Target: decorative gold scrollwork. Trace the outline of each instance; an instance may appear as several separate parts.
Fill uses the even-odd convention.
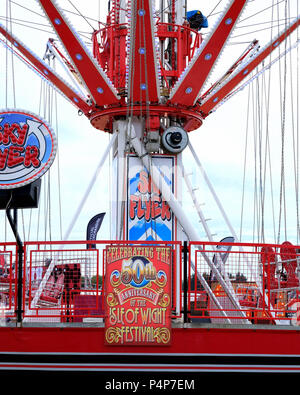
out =
[[[111,307],[118,305],[119,302],[118,301],[114,293],[109,293],[106,298],[107,304],[110,308]]]
[[[113,288],[118,287],[121,283],[121,276],[119,271],[117,270],[116,270],[112,272],[110,278],[110,282]]]
[[[170,340],[170,330],[167,328],[159,327],[154,330],[154,336],[153,336],[157,343],[161,343],[165,344],[169,342]]]
[[[119,343],[120,339],[122,338],[121,329],[117,327],[109,327],[106,331],[105,336],[107,343],[111,344],[114,343]]]
[[[169,306],[170,302],[170,296],[168,294],[164,293],[161,297],[158,303],[160,306],[165,307]]]
[[[160,270],[157,274],[157,275],[156,279],[155,284],[160,287],[164,287],[166,285],[167,281],[167,277],[164,271]]]

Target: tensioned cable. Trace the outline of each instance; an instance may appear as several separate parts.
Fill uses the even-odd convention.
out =
[[[64,12],[70,13],[74,15],[82,17],[89,25],[91,27],[95,30],[93,26],[87,21],[90,20],[95,22],[99,22],[99,20],[92,18],[82,14],[72,3],[68,0],[72,5],[78,12],[78,13],[73,12],[69,10],[63,9]],[[18,3],[11,0],[12,3],[43,18],[45,18],[45,16]],[[272,7],[269,7],[262,10],[257,13],[250,16],[244,19],[245,20],[252,17],[257,15],[261,12],[263,12],[267,10]],[[37,23],[30,21],[24,21],[24,22],[42,25],[44,26],[48,26],[49,25]],[[261,24],[270,23],[268,22],[261,22],[253,25],[247,25],[249,26],[253,26]],[[247,27],[248,26],[236,26],[236,29]],[[91,34],[88,32],[79,32],[77,33],[84,34]],[[210,12],[209,16],[212,16],[217,14],[211,14]],[[164,8],[167,10],[169,6],[168,6]],[[176,2],[178,0],[175,0],[175,4]],[[222,11],[218,12],[221,13]],[[251,0],[254,1],[256,0]],[[48,32],[51,33],[53,32]]]
[[[272,25],[274,24],[274,20],[270,20],[272,21],[266,21],[255,23],[248,25],[237,26],[236,25],[235,30],[246,28],[247,28],[260,25],[272,24]],[[296,18],[294,17],[290,17],[286,19],[289,20],[293,20]],[[285,19],[281,18],[283,19],[278,19],[277,22],[285,21]],[[272,27],[273,26],[269,27],[272,28]]]
[[[51,207],[52,209],[51,200],[51,178],[52,171],[51,173],[51,168],[49,168],[47,176],[48,178],[48,196],[47,194],[48,200],[48,204],[49,210],[48,208],[49,213],[48,217],[49,233],[49,239],[51,242],[52,238],[52,227],[51,220],[52,216]],[[49,92],[48,94],[49,98],[48,105],[48,119],[50,124],[52,124],[53,112],[53,98],[54,92],[53,88],[49,86],[48,88]]]
[[[265,241],[265,206],[266,184],[266,169],[267,151],[268,127],[268,120],[266,119],[265,137],[264,135],[263,137],[264,128],[263,130],[264,109],[267,105],[266,101],[265,88],[265,77],[263,74],[262,78],[262,82],[261,86],[262,90],[261,96],[262,100],[262,141],[264,136],[264,152],[262,149],[261,166],[262,164],[261,173],[261,181],[262,185],[261,198],[261,208],[262,216],[261,231],[262,239],[261,237],[263,244]]]
[[[78,13],[86,22],[93,30],[96,30],[91,24],[88,19],[88,18],[85,17],[72,2],[73,1],[69,0],[68,1]]]
[[[47,240],[47,224],[48,206],[48,201],[47,196],[48,198],[47,191],[47,184],[46,182],[42,183],[44,184],[44,217],[44,240]]]
[[[60,160],[60,156],[59,143],[58,145],[57,152],[56,157],[57,155],[57,168],[58,188],[58,193],[59,213],[59,221],[60,237],[61,241],[63,237],[62,224],[62,209],[61,188],[61,181]],[[57,141],[58,143],[59,135],[58,112],[58,104],[57,93],[54,89],[54,96],[55,116],[55,125],[56,131]],[[53,60],[53,64],[54,70],[56,69],[56,65],[55,58]]]
[[[119,200],[118,200],[120,184],[119,175],[119,163],[116,170],[118,174],[117,179],[118,184],[116,188],[115,187],[116,195],[112,197],[111,178],[111,168],[110,170],[111,162],[111,156],[109,156],[109,190],[111,198],[116,198],[117,202],[116,209],[116,222],[117,224],[115,233],[117,233],[112,237],[117,237],[118,240],[122,239],[123,223],[124,219],[122,213],[125,209],[124,192],[124,183],[122,187],[121,198],[120,211],[119,208]],[[120,13],[116,14],[116,6],[113,6],[112,21],[112,26],[119,24],[119,14]],[[122,176],[125,181],[126,174],[125,157],[120,160],[124,160],[123,172]],[[117,138],[118,156],[118,162],[120,157],[118,136]],[[111,220],[109,223],[110,231],[110,235],[112,230],[111,224]],[[112,81],[118,89],[119,87],[113,79]],[[99,6],[98,10],[100,13],[100,0],[99,1]],[[117,228],[118,224],[120,225],[119,229]]]
[[[8,107],[8,48],[7,43],[8,45],[8,40],[6,36],[5,39],[6,48],[5,55],[5,105],[7,109]],[[4,234],[4,241],[7,242],[7,218],[5,214],[4,216],[4,221],[5,225]],[[6,15],[8,14],[8,10],[7,3],[6,1]],[[6,21],[6,30],[8,27],[8,21]]]
[[[261,198],[261,192],[262,188],[261,181],[261,126],[261,109],[260,86],[260,80],[257,78],[256,83],[255,107],[256,127],[256,207],[257,225],[256,223],[257,228],[256,241],[261,243],[261,228],[262,221]]]
[[[261,123],[260,127],[261,131],[260,146],[260,198],[261,220],[261,242],[265,243],[265,209],[266,187],[266,176],[268,160],[269,138],[269,116],[270,94],[270,82],[267,90],[265,78],[265,73],[262,76],[262,84],[260,85],[261,95],[261,105],[258,106],[258,112],[261,107]],[[265,113],[265,131],[264,146],[263,143],[263,133],[264,127],[263,120],[264,122],[263,116]],[[270,72],[269,79],[270,79],[271,74]],[[261,66],[264,68],[264,65]],[[270,170],[271,173],[271,167]]]
[[[253,86],[252,84],[252,104],[253,112],[252,110],[253,124],[253,138],[254,160],[254,177],[253,200],[253,217],[252,238],[252,242],[256,242],[255,235],[259,233],[256,231],[256,227],[259,227],[259,211],[257,208],[258,204],[257,193],[257,120],[255,116],[257,112],[257,102],[254,101],[255,96],[256,97],[254,84]]]
[[[271,89],[271,82],[272,68],[269,69],[268,89],[267,91],[266,84],[265,76],[263,73],[263,84],[265,96],[266,110],[265,108],[266,118],[266,133],[265,150],[264,178],[266,178],[267,164],[269,164],[270,190],[271,194],[271,200],[272,218],[273,222],[274,242],[276,242],[276,235],[275,218],[274,205],[273,186],[272,177],[271,154],[270,150],[269,129],[269,122]],[[271,41],[273,38],[273,22],[272,24],[272,28],[270,38]],[[272,8],[272,13],[271,17],[272,21],[274,20],[274,8]],[[272,52],[269,56],[270,64],[272,61]],[[275,1],[273,0],[273,5]]]
[[[48,221],[47,223],[48,211],[48,198],[47,187],[48,185],[45,181],[44,184],[44,240],[47,240],[47,229]],[[44,107],[43,118],[46,119],[47,119],[47,107],[49,90],[49,86],[48,85],[45,87],[44,98]]]
[[[41,213],[41,204],[39,204],[38,207],[38,211],[37,216],[38,214],[37,222],[36,235],[36,239],[38,242],[39,238],[40,221]],[[38,113],[40,114],[42,110],[42,106],[43,92],[45,84],[43,80],[41,80],[40,93],[39,104]]]
[[[36,22],[18,19],[12,19],[12,22],[17,25],[22,26],[40,31],[47,33],[52,34],[52,31],[50,31],[43,29],[39,27],[26,25],[25,23],[29,24],[42,26],[46,27],[50,27],[46,24],[44,24]],[[268,27],[266,28],[260,29],[245,33],[234,36],[231,38],[236,38],[263,31],[270,29]],[[90,42],[91,38],[86,36],[87,34],[89,35],[93,33],[88,32],[78,31],[78,34],[85,38],[85,39],[90,41],[85,43],[90,45]],[[248,27],[258,25],[270,23],[271,22],[262,22],[257,24],[242,26],[236,26],[236,29]],[[81,14],[73,13],[74,14],[78,16],[82,16],[85,20],[90,19],[94,21],[98,21],[94,19],[86,17]],[[22,7],[42,17],[44,17],[44,16],[40,14],[26,8],[26,7]],[[239,43],[235,43],[238,44],[244,44],[249,42],[241,42]],[[203,32],[202,34],[204,38],[207,33]],[[63,10],[66,12],[72,12],[68,10]],[[5,19],[5,18],[0,16],[0,19]],[[227,45],[233,45],[233,43],[231,43]],[[15,4],[19,5],[20,4],[15,3]],[[88,24],[92,26],[90,23]],[[93,27],[93,31],[95,30]],[[23,23],[20,22],[25,22]]]
[[[272,2],[272,5],[261,10],[241,20],[240,19],[240,23],[253,17],[259,15],[259,14],[264,12],[270,9],[271,8],[272,8],[279,5],[281,3],[287,0],[281,0],[279,1],[275,4]],[[262,0],[258,0],[260,1]]]
[[[273,6],[271,6],[267,8],[262,10],[257,13],[252,15],[249,17],[250,19],[253,16],[255,16],[262,12],[263,12],[269,8]],[[219,11],[215,13],[210,15],[210,17],[215,16],[222,13],[224,11]],[[258,0],[256,0],[248,0],[248,4],[249,3],[256,1]],[[248,19],[248,18],[247,18],[246,18],[243,20]],[[259,0],[258,1],[262,2],[260,1],[262,0]],[[283,1],[285,0],[281,0]]]
[[[12,77],[13,95],[13,102],[15,108],[16,106],[16,97],[15,80],[15,76],[14,63],[14,59],[13,52],[11,52],[11,59]],[[10,19],[10,31],[12,32],[11,12],[11,5],[10,0],[8,0],[9,17]],[[11,49],[12,44],[8,44],[10,47]]]
[[[272,30],[272,28],[271,26],[267,26],[267,27],[251,31],[247,31],[246,33],[236,34],[238,35],[233,35],[231,38],[231,40],[234,39],[241,37],[247,36],[251,34],[252,35],[255,33],[263,32],[267,31]],[[208,32],[206,33],[203,32],[202,35],[205,39],[205,36],[209,34]],[[280,23],[282,24],[278,24],[278,26],[285,26],[285,23]],[[250,40],[245,42],[246,43],[248,43],[254,41],[251,39],[252,40],[248,39]],[[234,43],[229,43],[226,45],[231,45]],[[238,27],[235,28],[238,29]],[[292,19],[294,18],[289,18]]]
[[[150,202],[152,202],[153,194],[153,188],[154,186],[151,178],[151,182],[150,179],[152,171],[152,167],[154,166],[153,161],[151,155],[148,155],[148,165],[150,170],[149,175],[150,190],[151,192],[149,198]],[[153,239],[153,228],[155,229],[155,240],[157,240],[156,223],[157,225],[156,219],[155,217],[153,221],[152,215],[152,204],[150,204],[150,211],[151,231],[151,235]],[[149,87],[147,83],[146,92],[146,115],[145,120],[150,119],[149,97]],[[146,34],[145,30],[145,26],[144,24],[142,25],[143,31],[139,33],[141,33],[140,38],[142,46],[145,47],[145,38]],[[146,58],[144,55],[144,64],[145,82],[148,82],[147,63]],[[154,52],[156,51],[155,44],[153,42],[154,46],[153,50]],[[142,0],[142,5],[144,9],[144,0]],[[145,222],[145,227],[146,225],[146,220]],[[156,76],[153,77],[156,79]],[[153,227],[153,223],[154,222],[154,227]],[[141,61],[141,65],[142,67],[142,63]],[[155,54],[154,57],[155,59]]]
[[[168,5],[162,10],[160,10],[160,13],[165,12],[168,10],[170,10],[171,4],[170,2],[172,2],[172,0],[167,0]],[[177,0],[174,0],[174,4],[176,4]]]
[[[216,5],[207,16],[207,18],[213,15],[213,13],[222,1],[223,0],[220,0]]]
[[[264,210],[263,195],[264,191],[263,184],[263,180],[262,157],[262,115],[263,99],[261,96],[261,85],[259,79],[256,80],[257,88],[257,93],[256,97],[257,101],[257,114],[258,120],[257,118],[258,128],[258,208],[260,221],[258,227],[258,241],[263,243],[264,239]]]
[[[277,243],[279,244],[280,240],[281,226],[282,214],[284,219],[285,231],[285,239],[287,239],[286,219],[285,200],[285,139],[285,132],[286,110],[286,89],[287,67],[287,60],[284,56],[284,65],[283,76],[284,74],[283,83],[283,93],[282,90],[281,83],[280,84],[280,96],[282,105],[281,108],[281,179],[280,183],[279,206],[279,213],[278,228]],[[279,77],[281,81],[281,62],[279,62]],[[287,11],[287,0],[285,3],[285,16]],[[283,40],[285,41],[285,50],[287,45],[287,40]]]
[[[260,214],[259,216],[257,212],[255,215],[254,226],[255,229],[255,221],[257,221],[257,227],[261,220],[261,230],[263,236],[264,224],[264,210],[265,188],[265,175],[266,165],[264,165],[264,170],[261,174],[262,164],[261,159],[260,160],[260,168],[259,166],[261,176],[260,177],[260,195],[261,199],[256,201],[257,195],[256,196],[257,190],[257,177],[256,179],[257,174],[255,169],[255,187],[254,208],[258,210]],[[273,215],[274,235],[275,237],[275,232],[274,209],[273,198],[272,175],[272,167],[270,161],[270,148],[268,134],[268,130],[267,128],[266,139],[265,164],[267,158],[267,154],[269,154],[269,161],[270,175],[271,189],[272,207]],[[261,126],[261,122],[258,120],[254,121],[255,128],[259,127],[258,131],[260,131]],[[262,159],[262,152],[260,148],[262,146],[261,142],[262,142],[260,137],[259,154],[261,155],[258,157]],[[260,117],[260,107],[259,103],[256,109],[255,112]],[[259,94],[256,94],[257,98],[259,98]],[[256,157],[256,147],[255,149],[255,159]],[[260,211],[258,206],[258,202],[260,205]],[[260,233],[258,227],[258,236]],[[257,132],[255,132],[255,136],[257,136]],[[254,142],[257,141],[255,137]],[[267,99],[265,103],[268,103]],[[270,89],[270,82],[269,87]],[[256,164],[255,167],[256,170]]]
[[[265,204],[266,192],[267,174],[267,170],[269,167],[270,177],[271,201],[271,207],[273,215],[272,217],[273,219],[274,243],[276,238],[274,211],[273,193],[272,178],[272,167],[270,164],[270,154],[269,131],[269,117],[270,111],[269,113],[270,105],[270,87],[271,71],[270,69],[268,86],[266,85],[266,81],[265,74],[262,75],[262,86],[264,98],[264,103],[266,123],[265,128],[266,132],[265,133],[265,147],[263,169],[263,191],[262,198],[263,208],[262,212],[263,218],[262,231],[265,237],[265,228],[264,230],[265,222]],[[262,241],[265,242],[265,240]]]
[[[247,158],[248,144],[249,123],[250,93],[250,86],[249,84],[248,91],[247,111],[246,120],[246,132],[245,137],[244,158],[243,174],[242,191],[241,205],[240,226],[240,233],[239,238],[240,242],[242,241],[243,227],[243,218],[244,210],[245,190],[246,169]]]
[[[13,106],[16,107],[16,98],[15,79],[14,58],[12,51],[11,54],[11,71],[12,91],[13,95],[12,98]],[[6,107],[8,107],[8,79],[9,81],[8,72],[8,50],[11,49],[12,45],[13,44],[9,43],[7,38],[5,39],[6,45],[6,84],[5,97]],[[11,9],[11,5],[10,0],[6,0],[6,14],[7,18],[6,23],[6,28],[8,31],[8,24],[10,28],[11,33],[12,31],[12,24],[10,19],[12,14]],[[7,239],[7,220],[5,215],[5,242]],[[23,224],[24,226],[24,221]]]
[[[49,228],[49,240],[52,241],[52,234],[51,217],[51,169],[49,169],[47,173],[48,179],[48,192],[47,196],[48,200],[48,208],[49,216],[48,214]]]
[[[51,170],[50,168],[45,176],[43,192],[44,216],[44,240],[47,240],[47,235],[49,235],[50,242],[52,238],[51,219]],[[42,99],[41,101],[43,105],[42,111],[44,120],[45,118],[50,124],[52,120],[52,91],[50,86],[44,82],[43,86]]]
[[[299,50],[297,47],[297,66],[296,70],[297,70],[296,76],[297,98],[296,102],[297,106],[297,131],[296,150],[297,154],[296,169],[297,178],[296,193],[297,208],[298,208],[299,200],[299,110],[298,112],[299,106],[299,66],[298,68],[299,62]],[[297,219],[297,244],[299,243],[300,231],[299,217],[299,213],[298,212]],[[299,2],[297,2],[297,13],[299,16]],[[299,41],[299,31],[297,28],[297,41]]]
[[[25,226],[24,214],[24,210],[23,209],[19,210],[21,211],[22,224],[23,234],[23,241],[26,241],[26,237]]]
[[[133,114],[133,102],[131,96],[127,108],[127,114],[126,118],[128,122],[128,128],[129,128],[127,132],[130,144],[131,134],[131,121]],[[128,87],[128,91],[132,93],[133,87],[133,73],[135,65],[135,48],[132,48],[132,56],[129,73],[131,72],[130,80],[131,86]],[[138,34],[138,38],[140,43],[140,47],[144,47],[145,37],[145,25],[140,26],[140,30],[135,34]],[[150,114],[149,105],[149,86],[146,86],[146,120],[149,119]],[[144,57],[144,68],[145,78],[147,82],[147,68],[146,57]],[[149,166],[150,171],[153,164],[150,156],[148,156]],[[143,116],[142,106],[140,112],[140,122],[142,122]],[[141,89],[140,94],[140,102],[142,102],[143,92]],[[152,219],[151,221],[151,234],[153,238],[153,234]],[[140,63],[140,77],[142,74],[142,63]],[[139,81],[139,87],[145,81]],[[151,170],[148,175],[149,179],[150,184],[150,180]],[[145,219],[145,233],[146,229],[147,223]],[[156,228],[156,219],[154,222]],[[143,2],[141,6],[143,9]],[[153,186],[151,182],[151,188]],[[168,7],[165,8],[168,9]]]
[[[101,15],[100,10],[100,0],[98,2],[98,21],[100,21],[100,13]]]
[[[150,155],[148,155],[148,165],[149,169],[148,178],[148,186],[147,190],[149,190],[149,183],[150,185],[150,191],[149,201],[151,201],[152,195],[152,185],[151,178],[152,168],[153,164]],[[147,54],[147,49],[145,45],[145,25],[140,23],[140,29],[138,33],[139,35],[139,46],[145,48]],[[145,83],[148,82],[147,77],[147,65],[146,58],[144,55],[144,66]],[[149,217],[151,226],[150,227],[151,236],[153,239],[153,223],[151,215],[151,207],[150,209],[150,213]],[[146,103],[150,102],[149,101],[149,87],[147,83],[146,90]],[[146,104],[146,110],[145,123],[150,119],[149,117],[148,104]],[[147,222],[144,216],[144,221],[145,233],[147,236]],[[140,101],[142,104],[143,93],[140,89]],[[143,65],[140,61],[140,76],[142,76],[142,69]],[[142,114],[142,109],[141,107],[140,118],[143,119]],[[144,0],[142,0],[142,9],[144,9]],[[139,86],[141,87],[141,85],[144,81],[140,80]],[[145,129],[148,125],[145,124]]]
[[[30,240],[30,236],[32,221],[32,209],[30,209],[29,214],[29,222],[28,229],[27,238],[28,242]]]
[[[262,117],[264,108],[265,120],[265,129],[264,150],[264,154],[262,151],[261,164],[261,171],[262,181],[261,188],[262,186],[261,195],[261,209],[262,223],[261,227],[262,237],[262,242],[265,243],[265,203],[266,195],[267,173],[267,169],[269,166],[270,176],[271,202],[271,207],[273,215],[273,223],[274,237],[276,232],[275,229],[274,204],[273,199],[272,172],[272,167],[270,163],[270,153],[269,130],[270,97],[271,77],[271,71],[270,69],[268,85],[267,87],[266,81],[265,74],[262,75],[262,82],[261,86],[263,103],[262,108]],[[275,236],[274,241],[275,243]]]
[[[145,39],[145,26],[140,24],[139,25],[139,31],[135,33],[138,34],[139,43],[141,48],[146,46],[144,45]],[[133,56],[132,57],[131,70],[129,70],[131,74],[130,78],[131,86],[128,88],[130,92],[133,92],[133,73],[135,65],[135,48],[132,48],[132,52]],[[132,94],[130,97],[130,101],[128,109],[130,109],[130,114],[129,116],[132,120],[133,112],[133,107]],[[131,122],[128,123],[129,129],[129,144],[131,137]],[[143,111],[141,105],[140,112],[140,123],[143,119]],[[145,58],[144,69],[145,67],[145,77],[147,77],[147,67],[146,60],[146,56]],[[146,86],[146,101],[148,104],[148,90],[149,86]],[[141,79],[142,73],[142,64],[140,61],[140,67],[139,74]],[[140,90],[140,102],[142,102],[143,94],[143,90]],[[145,232],[147,231],[147,224],[146,219],[144,220]],[[148,155],[149,165],[149,169],[151,169],[152,163]],[[139,83],[139,87],[141,87],[141,84],[145,82],[140,79]],[[150,173],[148,173],[149,181],[150,183]],[[143,1],[141,7],[144,8],[144,4]],[[152,221],[151,223],[151,234],[152,232]],[[147,120],[147,115],[146,115],[145,120]],[[149,112],[147,112],[147,106],[146,110],[146,114]],[[133,41],[136,42],[136,40]],[[147,52],[147,47],[146,50]]]
[[[3,16],[0,16],[0,20],[4,20],[9,19],[9,21],[15,25],[21,26],[51,34],[53,34],[53,31],[49,30],[46,30],[39,27],[29,25],[36,25],[44,27],[49,27],[50,29],[49,25],[31,21],[21,19],[13,18],[7,18]],[[84,35],[90,35],[93,33],[89,32],[77,31],[77,33],[87,40],[91,40],[91,38]],[[25,22],[23,23],[20,22]]]
[[[292,62],[292,54],[290,54],[289,59],[290,80],[291,106],[291,121],[292,125],[291,127],[292,131],[293,153],[294,174],[295,194],[296,216],[296,224],[297,244],[299,237],[299,173],[298,162],[299,158],[298,157],[299,153],[298,148],[298,128],[294,123],[298,124],[298,111],[296,111],[297,117],[296,122],[294,116],[295,112],[294,97],[294,85],[293,80],[294,72]],[[298,82],[299,84],[298,77],[298,66],[297,69],[296,78],[297,96],[296,107],[298,110]],[[298,65],[298,52],[297,54],[297,67]],[[297,28],[297,40],[299,34]],[[292,40],[289,36],[289,42]],[[295,129],[297,128],[296,133],[295,137]],[[297,2],[297,8],[299,3]]]
[[[119,229],[116,229],[116,234],[118,239],[121,240],[124,227],[125,205],[125,201],[126,187],[125,183],[122,183],[121,202],[119,211],[119,205],[117,205],[117,212],[120,217],[117,221],[120,225]],[[130,103],[127,101],[126,117],[127,123],[127,129],[125,139],[129,141],[131,140],[131,123],[128,121],[133,114],[133,110]],[[120,21],[120,7],[117,7],[116,1],[114,1],[113,9],[114,11],[112,15],[112,25],[118,25]],[[126,171],[127,171],[125,163],[125,157],[121,157],[123,158],[119,160],[124,160],[123,173],[123,182],[126,178]],[[118,156],[120,159],[119,145],[118,143]],[[129,93],[131,88],[127,86],[127,90]],[[119,204],[118,196],[117,201]],[[126,14],[128,17],[128,12]],[[132,83],[132,77],[131,80]],[[121,214],[124,213],[124,215]],[[119,192],[118,193],[119,196]]]
[[[25,6],[18,3],[12,0],[11,0],[11,4],[12,3],[22,8],[43,18],[46,18],[46,16],[35,11],[26,7]],[[62,9],[64,12],[72,14],[78,16],[84,17],[84,19],[90,20],[95,22],[99,22],[98,20],[91,17],[85,16],[84,16],[81,14],[76,13],[70,10]]]
[[[232,38],[233,39],[244,36],[249,35],[255,33],[271,30],[273,28],[271,27],[267,27],[265,28],[259,29],[236,35],[233,35]],[[282,24],[278,24],[278,26],[286,26],[286,23],[280,23]]]

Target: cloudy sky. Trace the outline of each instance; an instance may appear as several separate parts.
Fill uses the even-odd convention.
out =
[[[265,240],[274,242],[280,233],[280,241],[287,239],[297,243],[297,201],[298,153],[297,149],[299,122],[297,116],[299,86],[298,63],[298,49],[295,48],[262,75],[210,115],[199,130],[190,133],[190,140],[237,234],[245,241],[252,241],[263,220],[265,227]],[[50,122],[58,137],[59,149],[54,165],[43,178],[42,192],[39,209],[19,213],[19,230],[23,240],[49,239],[58,240],[64,236],[78,208],[98,164],[110,139],[110,135],[94,130],[85,116],[79,116],[75,107],[53,91],[36,75],[0,45],[0,108],[21,108],[39,114]],[[219,79],[256,37],[263,48],[285,25],[285,20],[291,20],[299,14],[300,1],[251,0],[245,9],[208,82],[207,87]],[[0,23],[11,28],[14,34],[18,37],[40,57],[44,55],[48,38],[56,36],[35,0],[0,0]],[[99,238],[110,239],[110,182],[110,160],[107,160],[90,194],[77,219],[69,238],[75,240],[85,239],[86,226],[90,218],[100,212],[107,212]],[[97,19],[105,22],[107,11],[107,1],[56,0],[90,49],[91,28],[97,28]],[[226,225],[187,148],[184,154],[184,164],[194,187],[205,217],[216,241],[230,234]],[[198,1],[188,0],[188,10],[199,9],[208,17],[209,27],[202,30],[204,38],[212,28],[229,1],[222,0]],[[184,192],[184,206],[194,225],[199,231],[199,238],[207,239],[192,205],[188,194]],[[12,232],[5,220],[4,213],[0,213],[0,240],[13,240]],[[300,33],[296,33],[280,47],[281,52],[295,44]],[[284,176],[284,188],[280,189],[282,173]],[[280,55],[278,51],[272,55],[272,61]],[[57,71],[64,73],[56,63]],[[265,67],[271,62],[267,58]]]

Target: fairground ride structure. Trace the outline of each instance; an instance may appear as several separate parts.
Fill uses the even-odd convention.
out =
[[[188,146],[199,168],[203,172],[200,161],[189,139],[189,134],[200,127],[208,116],[252,80],[252,73],[259,66],[270,59],[271,55],[296,32],[300,22],[299,16],[285,24],[284,29],[262,48],[258,48],[258,43],[255,39],[219,80],[206,89],[206,84],[228,40],[247,4],[248,0],[230,0],[224,8],[217,21],[204,39],[200,31],[205,25],[205,18],[199,9],[187,15],[187,5],[185,0],[160,1],[157,12],[153,0],[114,0],[109,2],[109,11],[105,25],[92,33],[92,54],[69,21],[56,0],[37,0],[60,41],[49,39],[44,59],[57,58],[68,72],[77,89],[67,82],[46,62],[33,53],[29,47],[0,23],[1,42],[76,107],[80,113],[87,117],[94,128],[111,134],[111,138],[100,162],[100,168],[109,154],[113,153],[113,194],[111,220],[113,243],[134,243],[180,243],[184,240],[191,243],[189,267],[210,301],[212,311],[218,310],[216,321],[229,324],[236,320],[243,325],[257,322],[247,309],[254,306],[242,301],[225,268],[225,257],[218,247],[213,257],[204,244],[199,242],[199,234],[187,215],[181,203],[182,181],[185,180],[209,242],[213,242],[212,235],[193,192],[183,165],[182,153]],[[248,255],[245,260],[251,282],[246,291],[254,290],[261,306],[269,306],[267,317],[272,323],[281,325],[281,319],[273,305],[278,300],[265,291],[267,282],[275,280],[268,270],[268,280],[253,269]],[[25,311],[23,322],[29,321],[39,306],[49,280],[59,260],[52,259],[30,301],[31,312]],[[175,267],[173,272],[176,297],[173,303],[174,317],[180,317],[182,310],[181,279],[182,269],[180,264]],[[231,237],[241,254],[245,246],[239,244],[239,240],[210,182],[205,179],[230,231]],[[201,259],[210,272],[211,279],[204,276],[197,259]],[[263,250],[265,262],[274,264],[269,250]],[[64,239],[67,240],[74,223],[70,223]],[[228,242],[224,247],[228,254],[231,247]],[[286,48],[280,56],[287,56]],[[280,252],[295,254],[285,246],[289,250]],[[216,283],[221,287],[221,291],[216,290]],[[298,290],[299,280],[293,289]],[[91,188],[83,198],[83,204]],[[291,261],[297,260],[293,254]]]

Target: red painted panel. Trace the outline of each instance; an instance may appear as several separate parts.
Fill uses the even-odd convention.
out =
[[[231,78],[206,101],[202,105],[198,106],[198,111],[202,112],[205,117],[228,95],[247,77],[249,77],[250,73],[261,63],[294,31],[300,24],[300,18],[298,18],[290,27],[269,44],[250,62],[243,67],[238,73]]]
[[[135,346],[131,347],[125,346],[106,346],[104,339],[104,328],[36,328],[24,327],[22,328],[0,328],[0,352],[44,352],[103,353],[142,353],[147,354],[147,352],[154,353],[190,353],[244,354],[252,355],[256,354],[300,355],[299,330],[290,329],[243,329],[225,328],[221,329],[215,328],[172,328],[172,345],[163,347],[157,346],[150,347]]]
[[[128,94],[129,98],[132,103],[141,102],[157,102],[159,97],[159,91],[157,73],[157,69],[154,42],[154,35],[152,13],[152,1],[146,0],[138,0],[132,3],[132,8],[130,40],[129,76],[128,89]]]
[[[85,113],[89,113],[90,107],[76,92],[71,89],[69,85],[64,82],[46,63],[42,61],[35,55],[18,39],[13,36],[0,24],[0,33],[10,41],[13,45],[25,58],[21,58],[26,62],[44,78],[49,81],[58,89],[76,106]]]
[[[191,62],[181,80],[178,81],[170,95],[170,103],[175,104],[179,103],[183,105],[190,106],[194,105],[205,82],[215,63],[221,52],[224,45],[244,7],[247,0],[237,0],[232,2],[230,6],[216,27],[214,31],[203,47],[198,50],[198,54]]]
[[[40,0],[40,3],[44,9],[53,27],[57,33],[70,56],[75,66],[82,78],[86,86],[94,100],[99,106],[107,105],[120,102],[112,86],[109,86],[108,79],[104,78],[104,73],[99,66],[97,66],[84,47],[79,38],[66,21],[62,15],[62,13],[54,4],[51,0]]]

